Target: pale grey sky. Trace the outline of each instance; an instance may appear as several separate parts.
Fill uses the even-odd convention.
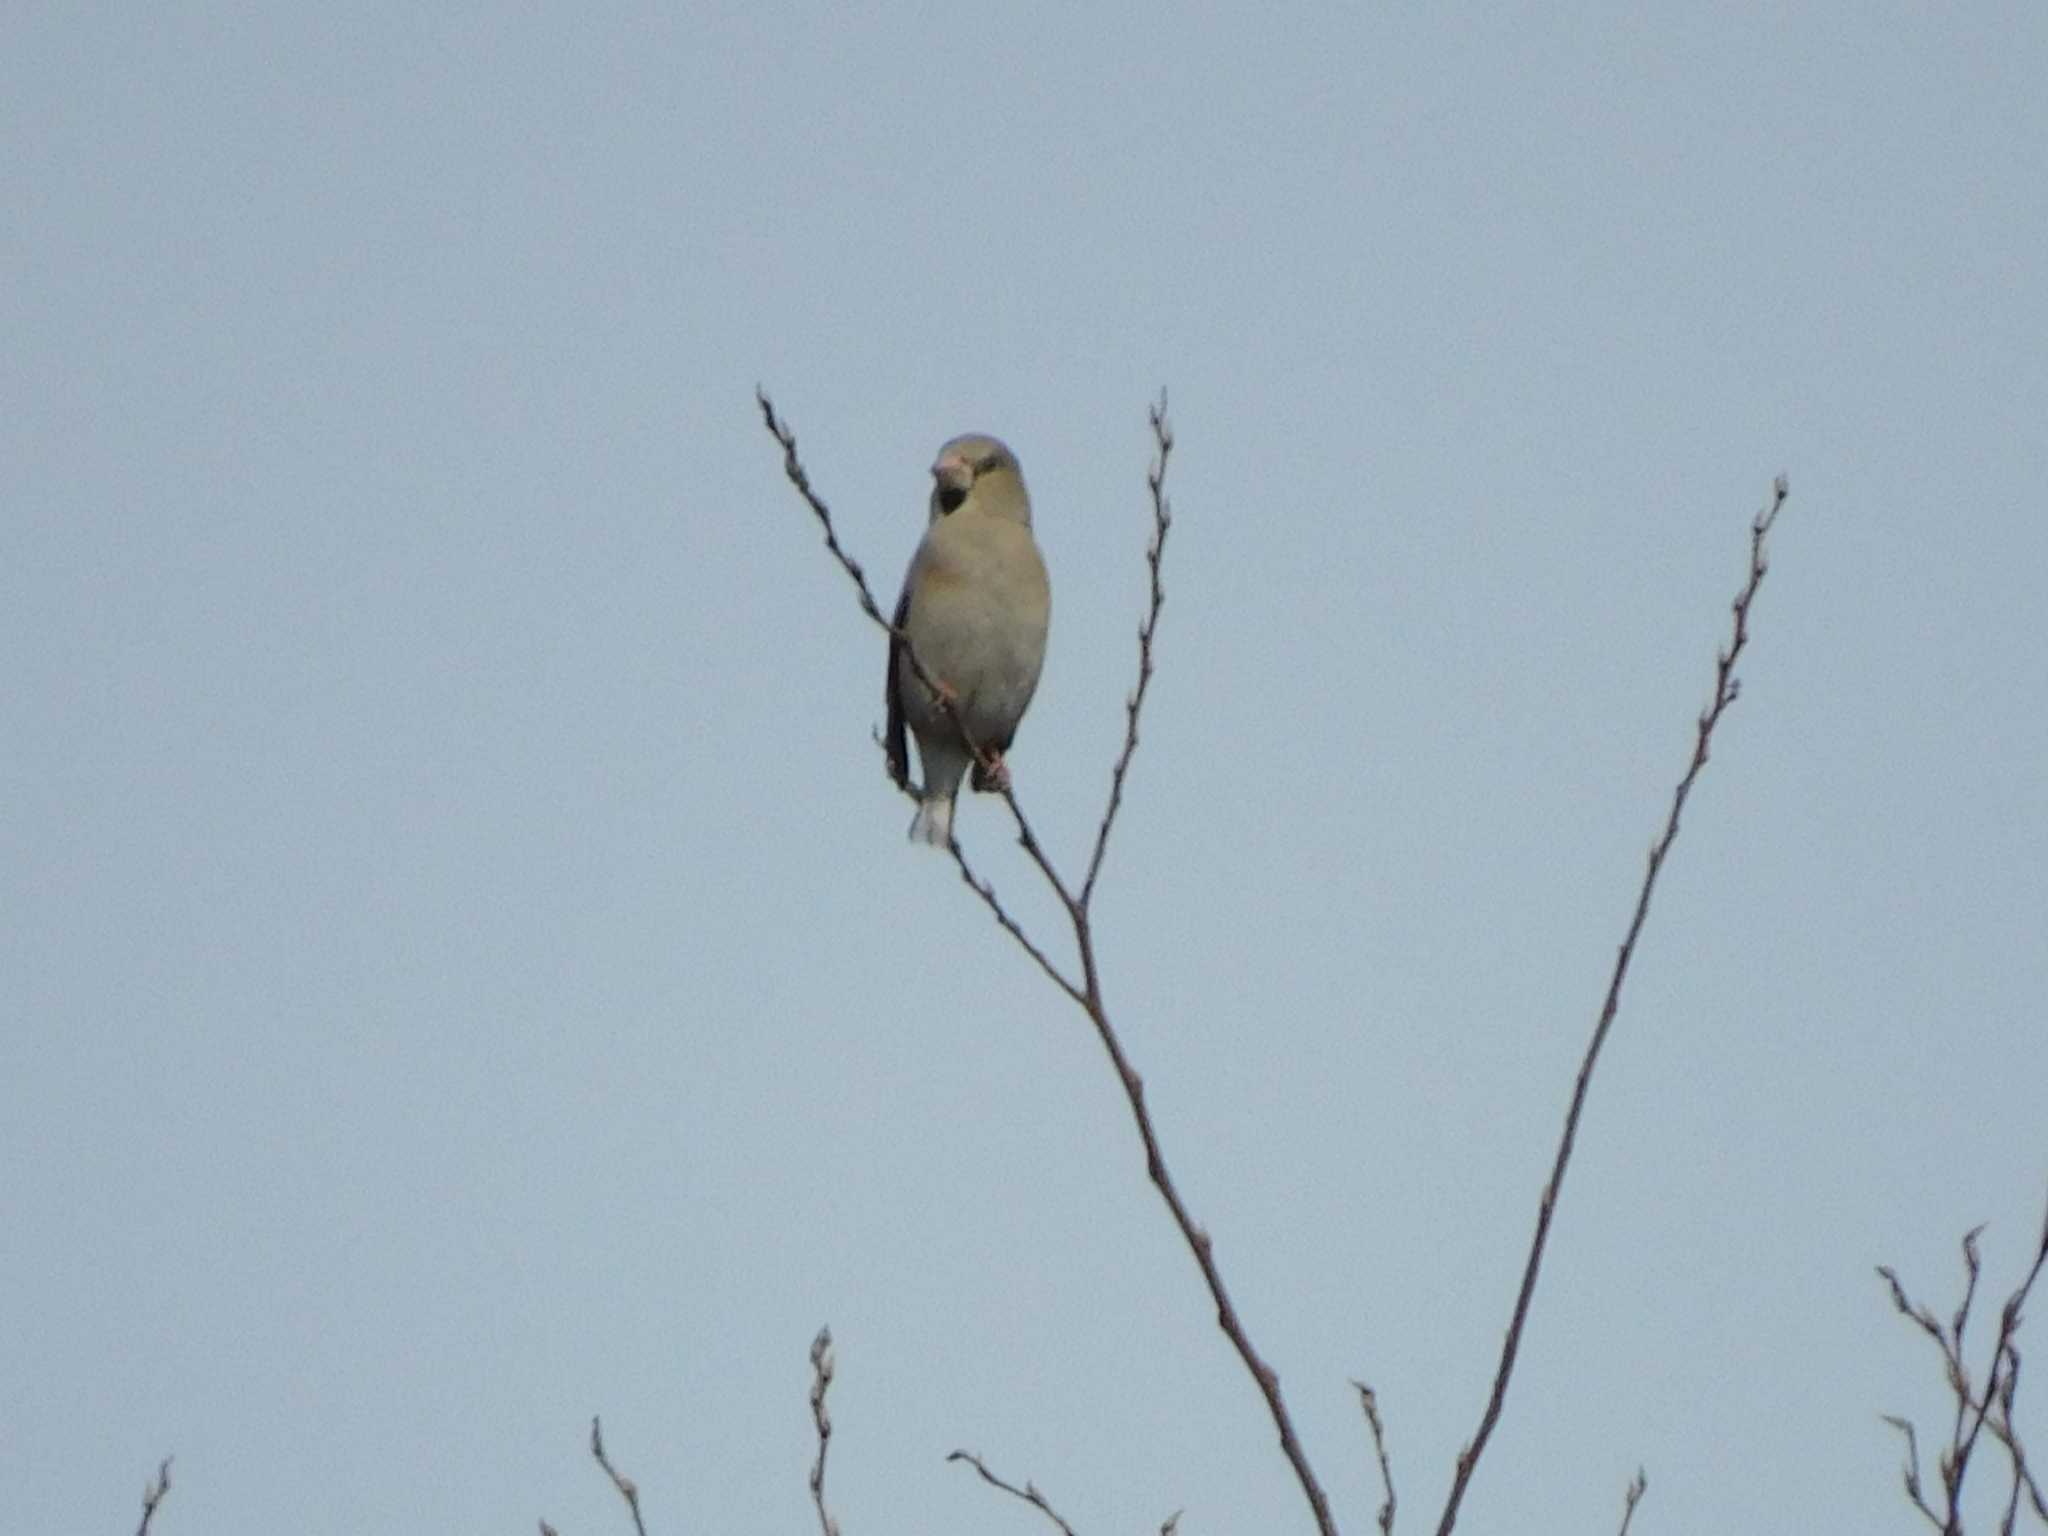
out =
[[[2033,5],[1178,8],[13,6],[0,29],[0,1026],[0,1530],[131,1530],[145,1473],[178,1455],[157,1532],[624,1530],[583,1438],[596,1411],[657,1532],[811,1530],[806,1348],[826,1320],[840,1342],[830,1493],[847,1535],[1044,1528],[942,1456],[960,1445],[1041,1486],[1081,1531],[1305,1531],[1308,1513],[1157,1197],[1098,1045],[907,825],[875,750],[884,651],[787,486],[751,400],[766,385],[886,600],[918,535],[932,451],[957,431],[998,431],[1023,460],[1056,593],[1047,675],[1012,758],[1020,793],[1062,865],[1076,868],[1107,786],[1144,588],[1146,401],[1165,384],[1180,437],[1157,686],[1098,912],[1109,991],[1167,1146],[1349,1533],[1371,1530],[1378,1489],[1348,1378],[1380,1389],[1407,1531],[1429,1528],[1490,1376],[1564,1101],[1742,575],[1746,524],[1781,469],[1793,483],[1737,704],[1690,811],[1592,1101],[1515,1386],[1462,1529],[1606,1531],[1639,1463],[1652,1478],[1637,1532],[1912,1530],[1883,1413],[1941,1411],[1931,1352],[1889,1313],[1871,1266],[1888,1260],[1946,1307],[1961,1229],[1986,1220],[1987,1286],[2015,1276],[2048,1196],[2048,650],[2042,639],[2048,403],[2048,13]],[[985,798],[962,808],[971,855],[1060,954],[1054,914]]]

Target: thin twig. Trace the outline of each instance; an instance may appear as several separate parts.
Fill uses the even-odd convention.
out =
[[[161,1460],[155,1479],[146,1484],[142,1504],[142,1512],[135,1536],[147,1536],[154,1515],[170,1489],[169,1469],[173,1458],[167,1456]]]
[[[1637,1472],[1625,1489],[1625,1503],[1622,1521],[1618,1531],[1618,1536],[1627,1536],[1634,1513],[1647,1489],[1647,1477],[1643,1469],[1639,1468]]]
[[[1944,1521],[1925,1501],[1919,1471],[1919,1451],[1915,1427],[1911,1422],[1898,1416],[1884,1415],[1883,1420],[1901,1433],[1906,1441],[1906,1459],[1904,1469],[1904,1485],[1908,1498],[1936,1530],[1942,1530]]]
[[[1153,430],[1161,453],[1148,478],[1154,498],[1155,538],[1147,554],[1153,580],[1153,599],[1141,637],[1141,677],[1129,701],[1126,744],[1112,777],[1111,799],[1099,827],[1088,880],[1080,897],[1061,880],[1009,785],[998,788],[1017,825],[1019,842],[1060,900],[1073,931],[1083,976],[1077,985],[1062,974],[1000,905],[988,883],[975,876],[956,840],[952,850],[962,876],[1004,928],[1089,1017],[1122,1085],[1145,1151],[1147,1170],[1196,1262],[1215,1306],[1218,1324],[1238,1354],[1266,1402],[1282,1448],[1311,1507],[1320,1536],[1337,1536],[1328,1500],[1309,1463],[1280,1390],[1277,1373],[1259,1355],[1241,1321],[1214,1258],[1212,1239],[1188,1211],[1168,1168],[1144,1096],[1142,1080],[1130,1062],[1106,1009],[1088,907],[1135,743],[1137,723],[1151,660],[1151,635],[1163,597],[1158,568],[1169,511],[1164,496],[1164,474],[1172,440],[1162,395]],[[902,635],[881,616],[859,565],[840,548],[824,503],[815,493],[798,459],[794,434],[777,416],[766,392],[756,391],[766,427],[783,448],[785,473],[825,527],[827,545],[859,589],[863,610],[894,635]],[[944,698],[910,648],[915,675]]]
[[[1541,1194],[1536,1227],[1492,1389],[1473,1440],[1459,1452],[1454,1478],[1438,1529],[1438,1536],[1447,1536],[1454,1527],[1461,1501],[1499,1418],[1529,1312],[1556,1207],[1595,1068],[1617,1013],[1623,984],[1647,915],[1658,876],[1675,842],[1685,804],[1708,759],[1712,735],[1724,713],[1740,696],[1735,666],[1747,643],[1749,613],[1767,569],[1765,541],[1790,491],[1782,475],[1775,481],[1771,503],[1752,520],[1748,579],[1732,603],[1732,637],[1727,647],[1718,653],[1712,704],[1699,716],[1692,758],[1676,787],[1663,832],[1650,849],[1646,873],[1616,961],[1598,1020],[1581,1064],[1550,1176]]]
[[[828,507],[812,488],[798,455],[795,435],[780,421],[768,396],[757,386],[756,399],[768,430],[779,442],[783,450],[785,475],[808,504],[822,526],[828,549],[854,582],[865,613],[881,627],[895,633],[894,627],[874,599],[861,565],[848,554],[839,543]],[[930,679],[921,673],[921,679],[928,683]]]
[[[839,1525],[828,1509],[825,1497],[825,1476],[827,1454],[832,1428],[825,1398],[835,1370],[830,1330],[828,1326],[820,1329],[811,1347],[810,1358],[814,1377],[809,1399],[817,1437],[817,1455],[809,1476],[809,1483],[820,1522],[821,1536],[839,1536]]]
[[[1384,1427],[1378,1411],[1375,1392],[1364,1382],[1354,1379],[1351,1383],[1360,1396],[1362,1409],[1370,1430],[1385,1496],[1377,1517],[1383,1536],[1391,1536],[1397,1507],[1396,1495],[1392,1484],[1390,1463],[1384,1440]]]
[[[971,1466],[984,1481],[1036,1508],[1067,1536],[1075,1536],[1073,1529],[1050,1505],[1034,1484],[1028,1481],[1020,1488],[1010,1483],[990,1470],[977,1454],[957,1448],[946,1457],[947,1462],[962,1462]]]
[[[609,1459],[602,1440],[600,1419],[594,1415],[591,1429],[590,1444],[592,1455],[611,1481],[628,1507],[638,1536],[646,1536],[646,1530],[642,1516],[637,1487],[633,1480],[620,1473]]]
[[[1888,1266],[1879,1265],[1876,1271],[1888,1284],[1895,1307],[1931,1337],[1947,1353],[1947,1337],[1939,1322],[1925,1306],[1917,1306],[1909,1300],[1895,1272]]]
[[[1172,522],[1170,504],[1164,494],[1165,477],[1174,441],[1167,415],[1167,398],[1164,390],[1148,414],[1158,454],[1147,475],[1153,511],[1154,531],[1146,552],[1149,575],[1149,600],[1146,616],[1138,631],[1139,670],[1136,685],[1126,701],[1127,719],[1125,738],[1113,770],[1109,798],[1100,823],[1078,901],[1082,908],[1088,908],[1102,868],[1112,827],[1121,805],[1127,774],[1138,744],[1140,711],[1154,671],[1153,642],[1165,594],[1160,578],[1164,544]]]

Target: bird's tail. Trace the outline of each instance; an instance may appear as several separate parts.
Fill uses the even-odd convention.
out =
[[[949,847],[952,840],[952,824],[956,801],[955,796],[928,793],[920,802],[919,808],[909,830],[909,839],[941,848]]]

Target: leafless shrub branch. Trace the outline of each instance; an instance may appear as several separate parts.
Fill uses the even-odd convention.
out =
[[[1013,1496],[1037,1509],[1066,1536],[1075,1536],[1073,1529],[1052,1507],[1035,1485],[1028,1481],[1020,1489],[992,1471],[977,1454],[957,1448],[946,1457],[947,1461],[964,1463],[972,1467],[985,1482]]]
[[[817,1436],[817,1455],[809,1476],[809,1484],[820,1522],[821,1536],[839,1536],[839,1524],[829,1511],[825,1496],[825,1475],[827,1454],[832,1427],[825,1399],[836,1368],[828,1325],[819,1329],[810,1350],[813,1379],[809,1400]]]
[[[1461,1501],[1499,1418],[1529,1312],[1562,1183],[1569,1164],[1593,1073],[1617,1013],[1622,987],[1648,912],[1657,879],[1678,834],[1683,808],[1708,759],[1712,735],[1721,718],[1740,694],[1735,665],[1749,641],[1748,616],[1767,569],[1765,541],[1790,491],[1782,475],[1774,483],[1772,501],[1752,520],[1748,579],[1732,603],[1732,637],[1718,654],[1712,702],[1699,717],[1692,757],[1676,787],[1664,829],[1649,851],[1647,868],[1595,1028],[1581,1064],[1549,1180],[1541,1193],[1536,1227],[1492,1389],[1473,1440],[1459,1452],[1453,1481],[1438,1528],[1438,1536],[1447,1536],[1454,1527]]]
[[[999,923],[1088,1016],[1121,1082],[1145,1152],[1147,1170],[1198,1266],[1217,1309],[1217,1320],[1263,1396],[1285,1454],[1309,1503],[1321,1536],[1336,1536],[1328,1501],[1308,1461],[1281,1393],[1277,1373],[1259,1356],[1237,1313],[1214,1257],[1211,1236],[1193,1219],[1169,1171],[1144,1096],[1142,1079],[1130,1062],[1106,1010],[1089,909],[1138,738],[1139,715],[1151,673],[1153,638],[1164,594],[1159,569],[1171,517],[1163,486],[1173,440],[1163,394],[1150,416],[1158,455],[1148,476],[1153,501],[1154,535],[1147,554],[1152,580],[1147,617],[1140,631],[1140,676],[1128,700],[1125,741],[1112,774],[1109,799],[1099,823],[1087,874],[1077,894],[1061,879],[1028,822],[1011,787],[999,790],[1016,823],[1019,842],[1060,900],[1072,928],[1082,975],[1078,984],[1065,977],[1000,904],[988,883],[973,873],[956,841],[952,850],[963,879],[986,904]],[[919,680],[931,688],[933,680],[899,631],[890,626],[868,588],[862,568],[840,547],[824,502],[812,488],[798,456],[795,436],[777,415],[765,392],[756,390],[765,425],[784,452],[784,473],[825,527],[827,546],[857,586],[863,611],[879,625],[904,640]]]
[[[1364,1382],[1354,1379],[1351,1384],[1359,1395],[1362,1410],[1370,1431],[1385,1496],[1377,1514],[1377,1522],[1384,1536],[1391,1536],[1397,1507],[1397,1501],[1391,1478],[1390,1462],[1384,1439],[1384,1426],[1377,1407],[1376,1395],[1371,1387]]]
[[[142,1502],[142,1512],[135,1536],[147,1536],[153,1517],[170,1489],[169,1469],[173,1458],[167,1456],[161,1460],[155,1479],[146,1484]]]
[[[1902,1480],[1909,1503],[1943,1536],[1962,1536],[1962,1498],[1974,1453],[1986,1433],[2004,1450],[2012,1473],[2000,1525],[2001,1536],[2012,1536],[2023,1497],[2038,1520],[2048,1526],[2048,1500],[2029,1465],[2013,1419],[2021,1360],[2016,1341],[2026,1300],[2048,1261],[2048,1216],[2044,1216],[2042,1233],[2029,1270],[2001,1308],[1988,1370],[1982,1389],[1974,1388],[1965,1359],[1966,1335],[1981,1276],[1980,1225],[1965,1234],[1961,1244],[1966,1277],[1962,1300],[1945,1327],[1926,1304],[1912,1302],[1893,1268],[1878,1266],[1896,1311],[1933,1340],[1942,1357],[1945,1381],[1955,1401],[1949,1437],[1935,1460],[1943,1488],[1939,1500],[1930,1499],[1921,1475],[1920,1447],[1914,1423],[1900,1416],[1885,1414],[1882,1420],[1900,1432],[1907,1446]]]

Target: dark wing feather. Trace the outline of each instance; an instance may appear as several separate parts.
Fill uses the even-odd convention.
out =
[[[909,788],[909,766],[906,736],[906,721],[901,689],[899,666],[903,643],[899,636],[908,623],[910,597],[907,583],[892,620],[895,631],[890,637],[885,693],[887,716],[885,748],[890,776],[899,788]]]

